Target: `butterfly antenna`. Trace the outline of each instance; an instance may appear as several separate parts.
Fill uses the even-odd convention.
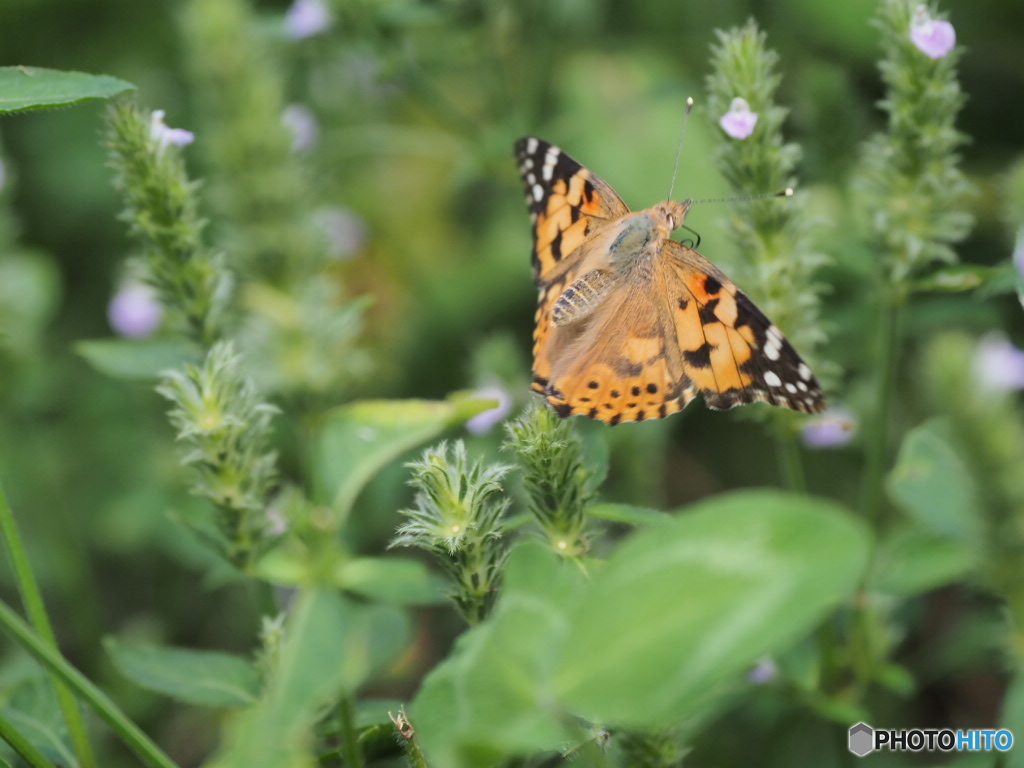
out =
[[[732,202],[746,202],[772,198],[791,197],[796,193],[792,188],[787,188],[778,192],[755,195],[747,195],[723,197],[695,200],[690,201],[691,205],[709,203]]]
[[[689,116],[694,105],[694,101],[692,97],[688,97],[686,107],[678,141],[673,172],[669,190],[666,200],[671,200],[677,175],[685,131]]]

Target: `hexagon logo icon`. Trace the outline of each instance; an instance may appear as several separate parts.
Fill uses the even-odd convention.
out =
[[[865,723],[860,722],[850,728],[848,738],[848,750],[859,757],[863,757],[873,751],[873,728]]]

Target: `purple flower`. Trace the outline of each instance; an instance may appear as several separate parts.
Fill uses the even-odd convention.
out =
[[[993,332],[985,335],[977,344],[973,359],[974,377],[979,387],[992,391],[1014,391],[1024,389],[1024,350],[1019,349],[1001,332]]]
[[[164,309],[152,287],[138,282],[130,282],[123,285],[109,303],[107,312],[110,325],[118,335],[128,338],[143,338],[152,334],[160,325]]]
[[[312,111],[303,105],[292,104],[285,107],[282,116],[282,121],[292,135],[292,150],[298,152],[303,152],[312,148],[319,136],[319,125]]]
[[[836,448],[844,446],[850,442],[856,433],[856,421],[854,415],[845,408],[837,406],[830,408],[808,423],[801,430],[801,439],[806,446],[812,448]]]
[[[168,145],[185,146],[192,143],[195,137],[193,133],[184,129],[170,128],[164,124],[165,110],[154,110],[151,115],[150,130],[150,138],[158,145],[158,151],[162,153]]]
[[[776,664],[773,659],[769,657],[765,657],[754,667],[748,672],[747,677],[748,681],[756,685],[766,684],[775,680],[778,676],[778,669]]]
[[[944,57],[955,47],[956,41],[955,30],[950,22],[943,20],[935,20],[931,18],[925,5],[921,3],[915,10],[910,29],[910,38],[914,45],[931,59],[938,59]]]
[[[323,0],[295,0],[287,12],[284,23],[287,34],[294,39],[304,39],[323,32],[330,27],[333,20],[332,14]]]
[[[721,127],[731,138],[741,140],[750,136],[757,122],[758,114],[751,111],[748,103],[742,98],[733,98],[729,111],[718,120]]]
[[[349,259],[364,247],[367,238],[366,225],[362,218],[347,208],[339,207],[330,207],[319,210],[314,216],[315,223],[322,231],[327,241],[329,254],[333,257],[339,259]]]
[[[512,404],[512,400],[508,392],[500,386],[496,385],[480,387],[473,394],[474,398],[499,401],[497,406],[482,412],[468,420],[465,425],[467,430],[473,435],[481,435],[488,432],[509,414]]]

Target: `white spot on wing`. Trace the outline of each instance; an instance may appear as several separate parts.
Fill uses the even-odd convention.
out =
[[[543,197],[543,188],[538,184],[534,184],[532,189],[534,200],[539,203]]]
[[[550,181],[553,176],[554,165],[545,163],[542,170],[542,175],[545,181]]]
[[[777,387],[782,384],[781,380],[777,374],[773,371],[769,371],[764,374],[764,379],[765,383],[772,387]]]
[[[770,360],[775,361],[779,359],[780,355],[780,347],[777,340],[773,337],[769,337],[764,349],[766,355]]]
[[[798,372],[801,378],[806,381],[810,379],[812,375],[811,371],[806,364],[801,362],[798,368]]]
[[[791,383],[787,382],[785,385],[785,390],[791,394],[795,394],[798,391],[796,386]]]
[[[527,141],[527,152],[532,154],[536,151],[538,144],[538,140],[534,137],[530,137]]]

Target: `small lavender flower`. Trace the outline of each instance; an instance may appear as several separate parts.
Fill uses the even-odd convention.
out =
[[[758,114],[750,110],[750,106],[745,99],[738,97],[731,102],[729,111],[719,119],[719,124],[726,134],[735,139],[742,140],[750,136],[753,131],[758,119]]]
[[[291,104],[285,107],[282,116],[282,121],[292,135],[292,149],[296,152],[305,152],[312,148],[319,138],[319,125],[312,111],[303,105]]]
[[[499,405],[480,413],[468,420],[465,425],[466,429],[472,434],[477,435],[485,434],[490,431],[508,415],[512,406],[512,399],[508,392],[502,387],[497,385],[483,386],[472,393],[477,399],[497,400]]]
[[[801,430],[801,439],[806,446],[813,448],[836,448],[844,446],[850,442],[856,433],[856,420],[853,414],[845,408],[839,407],[833,407],[828,409],[816,418],[808,422]]]
[[[985,335],[977,344],[973,360],[974,378],[979,387],[991,391],[1002,391],[1009,392],[1024,389],[1024,350],[1019,349],[1001,332],[993,332]]]
[[[748,672],[747,677],[748,681],[756,685],[761,685],[769,683],[775,680],[778,676],[778,669],[776,664],[771,657],[766,657],[761,660]]]
[[[131,282],[121,287],[109,303],[107,313],[111,328],[119,335],[126,338],[143,338],[150,335],[159,328],[163,315],[163,307],[154,289],[145,283]]]
[[[925,4],[920,4],[915,10],[910,29],[910,38],[914,45],[929,57],[933,59],[943,58],[955,47],[956,39],[954,27],[948,21],[931,19]]]
[[[287,12],[284,23],[287,34],[294,39],[304,39],[321,33],[330,27],[333,20],[332,15],[324,0],[295,0]]]
[[[158,146],[160,152],[164,151],[168,145],[185,146],[192,143],[195,137],[193,133],[184,129],[170,128],[164,122],[165,110],[154,110],[151,115],[150,126],[150,137]]]
[[[364,247],[367,238],[366,225],[363,219],[351,210],[343,207],[328,207],[320,210],[314,215],[315,224],[320,228],[327,240],[328,251],[331,256],[338,259],[349,259]]]

